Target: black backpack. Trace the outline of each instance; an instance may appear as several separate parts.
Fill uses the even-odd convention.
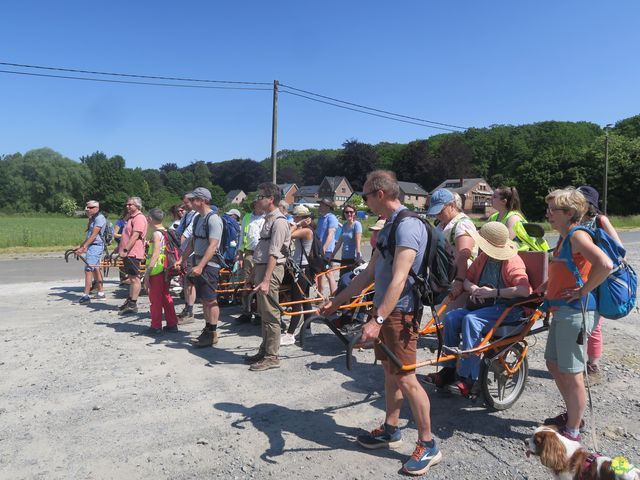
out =
[[[316,275],[329,269],[330,266],[323,252],[321,241],[314,230],[313,235],[313,239],[309,253],[307,254],[303,246],[302,248],[302,253],[307,259],[309,267],[315,276]]]
[[[223,243],[224,239],[229,237],[228,231],[225,236],[226,225],[223,220],[223,228],[221,240],[220,240],[217,251],[211,260],[218,264],[223,268],[230,269],[233,265],[229,266],[224,256],[224,247]],[[196,230],[200,220],[201,220],[201,215],[196,216],[193,221],[192,234],[194,238],[209,239],[209,219],[214,213],[212,209],[204,218],[204,236],[196,235]]]
[[[408,209],[404,209],[398,213],[392,224],[387,241],[387,245],[383,246],[380,241],[376,246],[384,257],[389,254],[393,258],[395,252],[396,240],[395,236],[398,225],[402,220],[408,217],[418,218],[424,225],[428,234],[428,242],[424,254],[422,263],[417,273],[410,269],[410,275],[414,281],[413,290],[416,312],[415,319],[419,322],[422,311],[422,305],[433,307],[443,302],[449,293],[456,274],[456,265],[454,257],[447,247],[446,240],[442,232],[434,227],[427,221]]]

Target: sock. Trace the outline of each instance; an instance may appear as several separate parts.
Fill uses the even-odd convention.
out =
[[[216,331],[217,327],[217,325],[208,324],[207,322],[206,327],[207,331],[213,332]]]
[[[573,429],[566,427],[565,426],[565,431],[571,435],[572,437],[576,437],[580,435],[580,433],[579,429]]]
[[[396,432],[398,429],[398,427],[396,426],[392,426],[388,424],[385,423],[384,426],[386,433],[392,434]]]
[[[435,445],[435,439],[431,438],[433,439],[429,441],[420,441],[421,444],[428,448],[433,448]]]
[[[130,299],[129,301],[134,304],[138,303],[137,302],[137,299]]]

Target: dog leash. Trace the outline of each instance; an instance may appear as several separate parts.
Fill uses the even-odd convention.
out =
[[[592,444],[593,442],[594,451],[599,452],[596,430],[596,424],[593,406],[593,399],[590,384],[587,365],[588,361],[587,350],[585,344],[588,343],[588,338],[585,340],[586,332],[586,320],[588,296],[583,296],[581,299],[582,325],[582,329],[579,334],[577,342],[582,346],[584,360],[584,376],[586,384],[590,415]]]

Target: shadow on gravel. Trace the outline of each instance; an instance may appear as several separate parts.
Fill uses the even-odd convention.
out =
[[[223,402],[212,405],[217,410],[240,415],[241,418],[232,422],[232,428],[245,429],[244,424],[249,423],[257,430],[263,433],[269,439],[269,448],[259,456],[266,463],[278,463],[274,458],[290,452],[315,452],[324,451],[331,452],[337,449],[367,453],[357,445],[353,438],[362,431],[358,429],[348,428],[337,424],[329,413],[335,409],[334,407],[318,410],[295,410],[279,405],[268,403],[258,404],[248,408],[241,404]],[[320,446],[304,448],[286,448],[284,432]],[[376,456],[400,460],[406,457],[400,453],[390,450],[377,450],[371,453]]]
[[[546,370],[529,368],[528,372],[528,376],[537,378],[553,380],[553,378],[551,374]]]

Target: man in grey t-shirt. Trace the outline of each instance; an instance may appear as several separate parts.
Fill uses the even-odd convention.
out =
[[[199,187],[189,194],[192,205],[199,215],[194,219],[193,234],[182,258],[187,258],[193,251],[193,267],[186,273],[196,286],[196,297],[201,299],[205,321],[205,326],[200,335],[192,343],[196,348],[212,346],[218,342],[217,326],[220,313],[216,290],[218,286],[220,265],[216,260],[222,236],[223,225],[219,216],[210,209],[211,194],[207,188]]]
[[[373,317],[362,327],[362,343],[374,341],[384,343],[404,365],[415,365],[418,333],[413,327],[413,314],[415,310],[411,293],[412,280],[409,275],[410,268],[416,273],[420,267],[428,241],[428,233],[422,221],[414,217],[406,217],[398,223],[395,236],[396,246],[393,255],[386,247],[393,220],[404,208],[399,199],[399,186],[393,172],[378,170],[369,174],[363,188],[363,198],[373,213],[388,219],[378,238],[381,249],[376,249],[367,268],[356,277],[347,288],[320,308],[320,313],[325,316],[335,312],[340,305],[347,302],[375,280],[374,310]],[[370,432],[357,437],[358,442],[363,448],[373,449],[397,446],[401,441],[401,433],[398,427],[400,412],[404,399],[408,399],[418,431],[418,441],[414,453],[403,466],[404,472],[414,475],[424,474],[432,465],[439,463],[442,457],[431,431],[430,418],[430,402],[426,392],[417,379],[414,370],[403,370],[396,367],[376,343],[375,349],[376,359],[380,360],[384,368],[386,400],[386,415],[384,424]]]

